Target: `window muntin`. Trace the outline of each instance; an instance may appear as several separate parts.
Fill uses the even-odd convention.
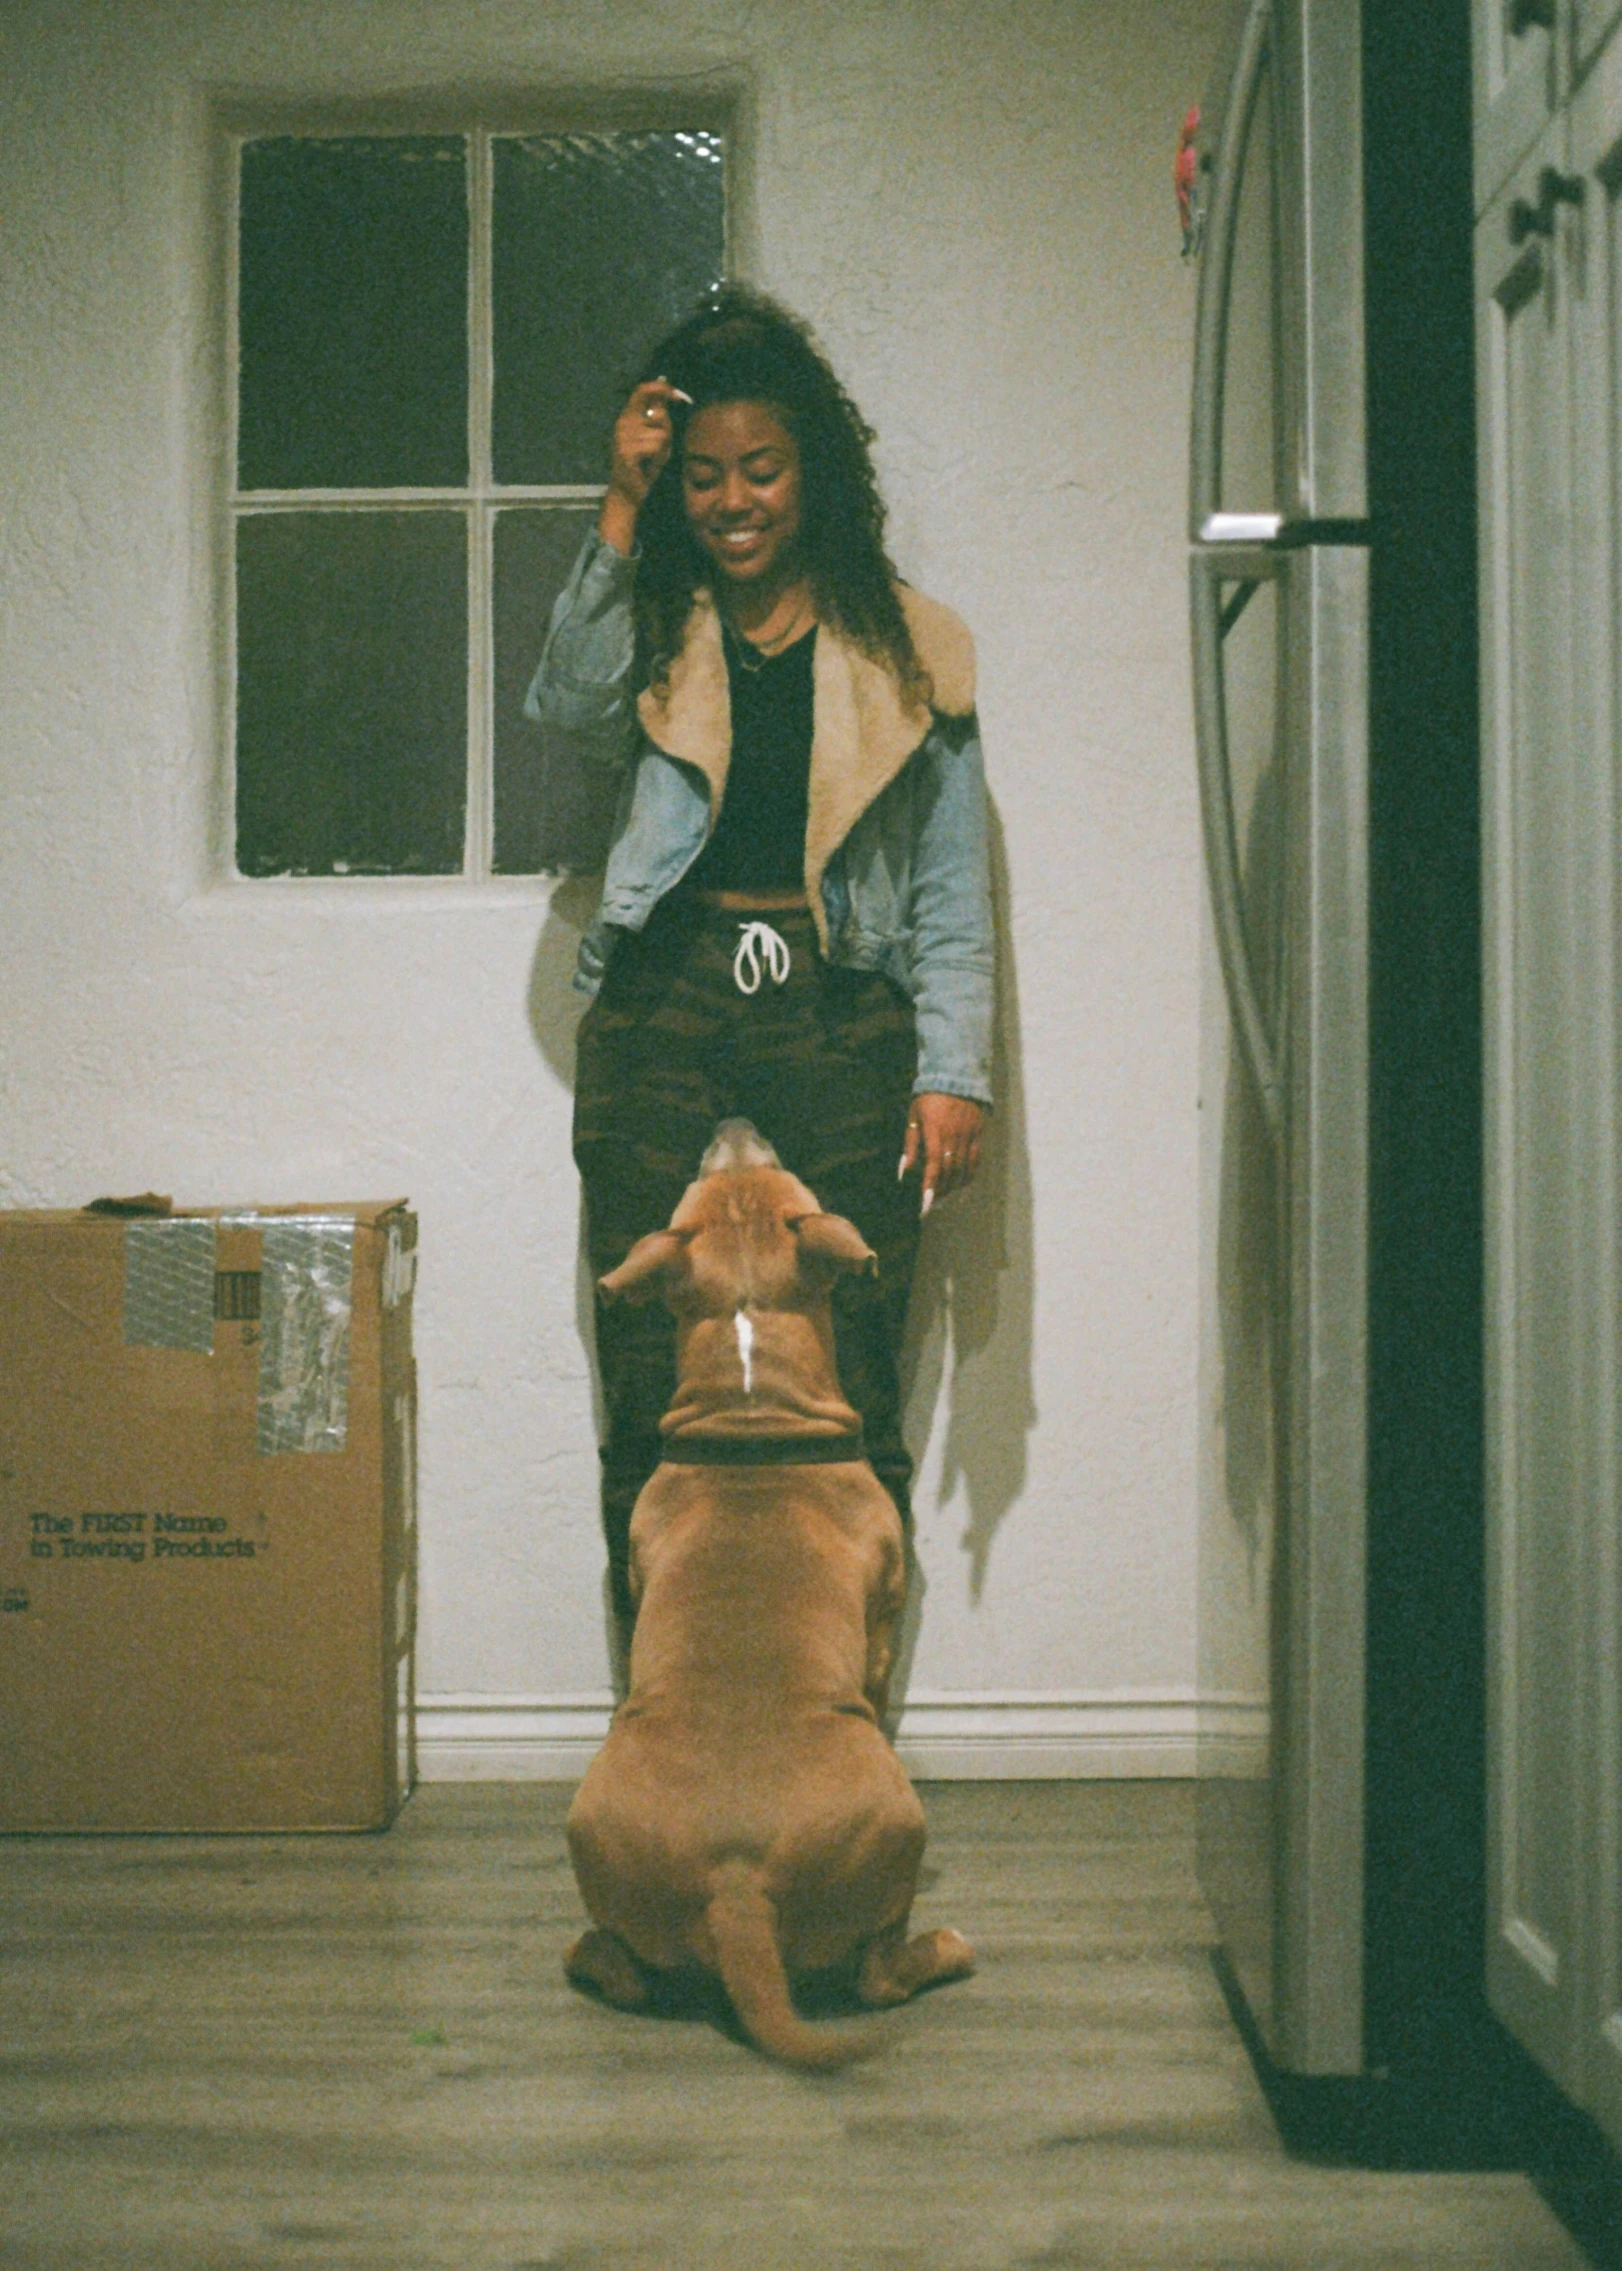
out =
[[[602,452],[624,386],[653,342],[724,270],[723,141],[709,128],[517,135],[478,127],[457,134],[245,135],[239,143],[235,284],[233,557],[236,866],[242,876],[456,874],[472,879],[537,872],[536,747],[519,705],[547,619],[601,490]]]

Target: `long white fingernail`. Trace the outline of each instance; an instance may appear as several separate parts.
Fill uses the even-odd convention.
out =
[[[673,398],[692,406],[694,398],[682,389],[672,386],[671,391]]]
[[[930,1185],[925,1187],[920,1210],[921,1218],[927,1216],[931,1209],[934,1199],[934,1187]]]
[[[904,1179],[909,1164],[904,1153],[898,1165],[897,1176],[898,1181]]]

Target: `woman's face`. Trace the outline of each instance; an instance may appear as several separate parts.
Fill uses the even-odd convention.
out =
[[[682,466],[682,490],[687,522],[697,542],[730,583],[760,587],[782,583],[797,572],[796,548],[801,525],[801,466],[797,442],[772,407],[760,402],[741,401],[708,405],[695,412],[687,425]]]

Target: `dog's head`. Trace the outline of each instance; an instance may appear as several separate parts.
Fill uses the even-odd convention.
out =
[[[775,1152],[746,1121],[722,1122],[668,1227],[640,1239],[619,1266],[598,1281],[603,1298],[643,1302],[662,1297],[679,1315],[727,1315],[746,1307],[762,1311],[800,1309],[822,1298],[842,1272],[877,1273],[877,1258],[853,1223],[822,1211],[812,1191],[781,1166]]]

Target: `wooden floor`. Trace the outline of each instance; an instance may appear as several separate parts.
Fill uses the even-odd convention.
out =
[[[965,1784],[926,1787],[933,1842],[917,1922],[957,1924],[978,1944],[980,1973],[879,2021],[890,2039],[879,2058],[837,2077],[807,2078],[772,2067],[705,2020],[623,2017],[568,1991],[558,1961],[581,1916],[559,1833],[569,1791],[548,1785],[427,1787],[386,1837],[354,1838],[0,1840],[0,2271],[246,2271],[285,2266],[402,2271],[1077,2271],[1088,2265],[1215,2271],[1569,2271],[1583,2259],[1527,2183],[1516,2176],[1361,2174],[1294,2165],[1282,2155],[1209,1968],[1210,1927],[1192,1878],[1190,1789],[1179,1784]]]

